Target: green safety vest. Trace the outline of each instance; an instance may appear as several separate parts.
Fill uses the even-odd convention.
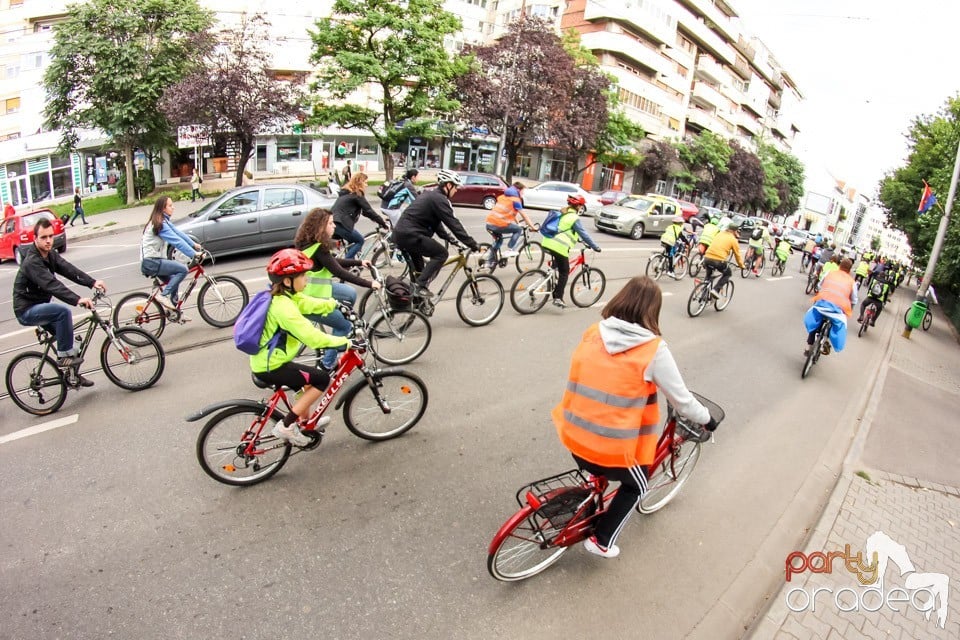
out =
[[[869,273],[869,262],[865,260],[861,260],[856,269],[855,274],[862,277],[866,277]]]
[[[709,223],[703,226],[698,242],[703,245],[709,247],[719,231],[719,226],[713,223]]]
[[[779,260],[784,261],[788,259],[791,246],[787,241],[781,240],[776,249],[776,254]]]
[[[661,242],[665,243],[671,246],[674,246],[682,230],[682,225],[673,222],[664,232],[660,238]]]
[[[579,234],[572,229],[579,217],[574,209],[566,208],[563,213],[558,224],[558,233],[552,238],[542,237],[541,245],[544,249],[548,249],[564,257],[568,257],[571,249],[579,242]]]
[[[315,298],[328,299],[333,297],[332,293],[333,275],[327,268],[323,268],[317,271],[310,271],[307,275],[307,283],[302,294]],[[320,243],[316,243],[303,250],[304,254],[311,258],[320,247]]]

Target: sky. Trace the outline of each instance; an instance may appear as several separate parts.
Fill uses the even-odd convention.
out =
[[[741,19],[742,30],[761,39],[795,83],[805,99],[796,119],[800,130],[792,151],[807,166],[807,188],[816,191],[827,172],[871,198],[885,173],[904,165],[909,151],[905,135],[916,116],[938,113],[948,98],[960,92],[960,56],[957,49],[957,27],[960,23],[960,0],[730,0]]]

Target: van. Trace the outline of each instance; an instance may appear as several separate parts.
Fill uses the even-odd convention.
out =
[[[638,241],[645,235],[660,235],[670,223],[675,216],[681,215],[682,207],[678,200],[657,194],[648,194],[642,196],[632,195],[622,199],[615,204],[603,206],[594,220],[595,229],[610,233],[627,236]]]

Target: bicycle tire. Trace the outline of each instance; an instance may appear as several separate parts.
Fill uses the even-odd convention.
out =
[[[674,280],[682,280],[687,274],[689,266],[689,262],[686,254],[681,252],[674,260]]]
[[[865,315],[864,319],[861,323],[857,334],[858,338],[863,336],[867,332],[869,323],[869,316]]]
[[[234,325],[242,310],[249,303],[249,294],[244,284],[237,278],[228,275],[210,276],[211,280],[205,281],[198,292],[197,305],[200,316],[210,325],[219,328],[226,328]]]
[[[67,393],[67,386],[62,372],[53,358],[40,352],[28,351],[19,354],[12,359],[6,369],[5,378],[6,389],[10,397],[19,408],[28,413],[39,416],[49,415],[60,409],[65,401]],[[44,389],[50,389],[50,393],[44,393]]]
[[[404,261],[399,252],[390,251],[381,246],[373,254],[371,260],[371,264],[378,269],[382,277],[390,275],[400,278],[406,277],[408,270],[408,264]]]
[[[525,272],[516,278],[510,290],[510,300],[514,310],[523,315],[533,314],[544,306],[552,295],[552,278],[543,270],[537,269]]]
[[[606,278],[604,273],[598,269],[589,267],[585,267],[573,280],[570,286],[570,298],[576,306],[583,308],[587,308],[595,304],[602,296],[605,290],[606,284]]]
[[[932,313],[928,310],[925,314],[922,323],[922,328],[924,331],[928,331],[932,325]]]
[[[284,415],[275,409],[270,415],[263,416],[267,406],[256,408],[244,405],[237,405],[218,412],[209,419],[199,434],[196,447],[198,462],[205,473],[218,482],[235,486],[250,486],[268,479],[280,470],[290,456],[292,444],[272,435],[272,427],[283,420]],[[267,443],[270,448],[260,455],[252,457],[242,451],[244,435],[250,431],[252,425],[262,417],[265,421],[258,442]],[[239,474],[252,469],[253,473],[245,477]],[[279,458],[268,457],[268,452],[276,452]],[[266,465],[263,460],[269,460]]]
[[[525,506],[504,523],[496,533],[488,553],[487,566],[489,574],[497,580],[508,582],[518,581],[537,575],[555,563],[569,547],[544,547],[543,543],[555,537],[561,531],[551,526],[546,529],[538,526],[533,516],[534,512],[533,507]]]
[[[391,365],[407,364],[415,360],[423,354],[429,346],[432,338],[432,327],[427,317],[415,310],[388,310],[378,315],[370,325],[367,334],[371,352],[378,361]]]
[[[383,441],[398,437],[411,429],[419,422],[426,410],[428,402],[428,393],[426,385],[418,376],[399,369],[388,369],[372,373],[372,385],[369,379],[348,389],[343,400],[343,416],[345,424],[350,432],[361,438],[372,441]],[[389,421],[400,417],[400,423],[383,429],[374,426],[379,417]],[[388,410],[384,411],[384,406],[389,406]]]
[[[651,471],[647,483],[647,490],[641,498],[636,507],[638,512],[644,514],[651,514],[663,508],[675,497],[693,472],[699,460],[701,451],[701,443],[689,440],[685,440],[681,442],[679,451],[671,454],[668,458]]]
[[[812,295],[815,289],[816,281],[814,276],[810,275],[808,278],[806,287],[805,292],[808,295]]]
[[[165,354],[158,340],[152,335],[141,329],[126,327],[115,330],[115,339],[107,337],[104,341],[100,351],[100,362],[104,372],[110,381],[121,388],[132,391],[139,391],[153,386],[162,375],[165,365]],[[129,373],[130,377],[122,377]]]
[[[355,310],[358,316],[369,322],[373,320],[378,311],[378,305],[374,302],[373,306],[368,304],[372,297],[376,301],[376,295],[373,289],[367,289],[358,299],[355,306]],[[368,311],[368,306],[370,307]]]
[[[725,284],[720,293],[719,297],[714,299],[714,309],[719,312],[724,310],[729,304],[734,294],[734,284],[732,280],[728,280]]]
[[[479,249],[476,253],[477,259],[477,269],[489,269],[490,274],[499,267],[499,259],[494,262],[492,268],[488,264],[487,256],[490,252],[492,248],[492,244],[488,242],[479,243]]]
[[[663,274],[663,264],[665,257],[661,254],[656,254],[651,256],[647,263],[645,270],[645,275],[655,280],[659,280]]]
[[[496,277],[488,274],[477,274],[465,281],[460,287],[456,297],[456,307],[458,314],[462,321],[471,326],[483,326],[492,322],[499,314],[503,308],[505,300],[505,293],[502,285]]]
[[[541,244],[537,241],[529,241],[520,247],[519,254],[515,260],[515,267],[518,273],[522,273],[529,270],[542,268],[544,260],[544,252]]]
[[[762,252],[759,257],[755,258],[754,262],[757,272],[757,277],[762,277],[766,266],[766,258]],[[759,261],[759,266],[757,266],[757,261]]]
[[[167,320],[167,314],[163,307],[155,299],[151,300],[150,295],[142,292],[136,292],[123,297],[114,308],[112,315],[113,325],[118,328],[131,327],[143,329],[158,338],[163,334]]]
[[[703,255],[695,250],[693,255],[690,257],[688,265],[688,272],[691,277],[696,278],[699,274],[703,264]]]
[[[690,317],[699,317],[707,306],[710,295],[708,289],[710,285],[709,281],[701,281],[692,290],[687,303],[687,312]]]
[[[744,265],[740,271],[741,278],[746,279],[751,272],[754,261],[752,260],[744,260]]]

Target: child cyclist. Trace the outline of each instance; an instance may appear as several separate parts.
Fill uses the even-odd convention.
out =
[[[585,198],[578,194],[572,194],[567,197],[568,206],[562,210],[557,233],[554,237],[544,236],[541,242],[543,250],[552,257],[554,267],[558,273],[557,283],[553,291],[553,305],[559,308],[566,308],[563,299],[563,293],[566,286],[569,274],[569,252],[581,241],[595,251],[600,252],[600,248],[587,232],[579,220],[579,210],[587,204]]]
[[[334,348],[347,345],[349,341],[346,337],[329,335],[312,324],[304,315],[309,314],[327,315],[337,307],[336,300],[312,298],[302,293],[307,283],[307,272],[313,268],[313,261],[297,249],[283,249],[273,255],[268,263],[267,271],[271,284],[272,299],[260,339],[261,350],[250,358],[250,368],[257,378],[270,385],[283,385],[295,391],[303,390],[282,423],[274,426],[273,435],[297,446],[305,446],[311,442],[310,438],[302,434],[296,423],[301,418],[308,416],[311,406],[319,399],[330,380],[329,375],[321,369],[293,362],[301,342],[312,349]],[[286,332],[277,348],[271,348],[268,344],[277,331]],[[324,417],[317,424],[321,428],[330,418]]]

